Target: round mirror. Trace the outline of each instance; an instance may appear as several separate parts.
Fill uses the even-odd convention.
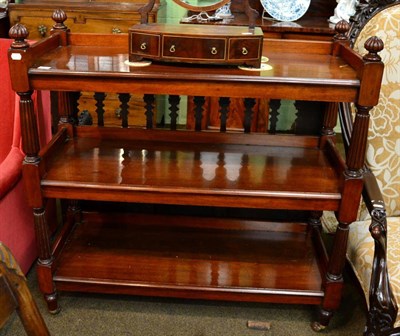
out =
[[[230,2],[232,0],[173,0],[175,3],[189,10],[196,12],[204,12],[217,10],[219,8]]]

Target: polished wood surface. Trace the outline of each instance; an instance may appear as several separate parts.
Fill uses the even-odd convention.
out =
[[[54,49],[40,55],[30,69],[30,82],[38,89],[48,88],[50,80],[54,90],[70,90],[95,91],[96,82],[92,78],[101,76],[103,83],[107,83],[107,90],[111,92],[123,92],[129,87],[130,92],[153,92],[157,94],[181,94],[214,96],[283,98],[318,101],[354,101],[361,81],[356,71],[342,58],[329,55],[333,43],[325,42],[312,42],[288,41],[284,43],[274,40],[265,40],[263,54],[270,59],[268,64],[272,66],[272,70],[260,71],[246,71],[233,67],[200,67],[198,72],[190,65],[171,66],[154,62],[151,66],[142,68],[130,67],[124,63],[128,58],[126,37],[79,35],[70,35],[71,46],[56,48],[58,36],[53,36]],[[291,62],[294,51],[296,55],[296,63]],[[64,80],[51,80],[59,77],[64,75]],[[307,90],[314,86],[316,90]],[[84,43],[97,44],[92,46]],[[119,82],[114,81],[118,76]],[[347,48],[341,44],[340,48]]]
[[[309,252],[312,247],[312,236],[307,229],[307,225],[227,219],[139,214],[133,215],[108,214],[100,216],[94,213],[84,213],[82,224],[73,233],[70,242],[65,246],[63,255],[57,261],[57,270],[54,277],[58,288],[63,289],[76,285],[90,291],[96,291],[96,285],[102,285],[106,292],[219,299],[249,300],[263,302],[277,302],[279,295],[287,296],[292,303],[317,304],[322,300],[321,279],[317,259],[314,254]],[[297,280],[293,283],[293,273],[295,269]]]
[[[10,34],[15,40],[9,53],[13,89],[19,94],[24,151],[26,155],[23,173],[27,188],[27,199],[34,210],[39,252],[38,274],[42,292],[51,311],[58,308],[56,287],[66,290],[220,299],[322,304],[319,325],[326,326],[340,303],[349,224],[356,219],[362,188],[362,172],[369,109],[377,103],[383,66],[377,55],[382,45],[374,38],[365,45],[369,53],[362,58],[349,48],[345,35],[348,23],[339,24],[334,42],[265,39],[263,53],[270,59],[271,71],[250,71],[224,66],[154,63],[147,67],[129,67],[125,62],[128,58],[127,36],[71,34],[67,30],[62,13],[57,13],[55,30],[52,36],[32,46],[25,42],[27,33],[23,26],[14,26]],[[251,133],[254,98],[280,98],[327,102],[318,130],[312,134]],[[98,117],[104,118],[103,100],[105,87],[120,96],[123,119],[119,127],[105,127],[102,122],[95,125],[78,125],[75,101],[77,91],[97,91]],[[228,211],[224,219],[200,219],[196,216],[181,217],[179,210],[192,206],[239,209],[250,217],[255,210],[279,210],[284,218],[290,211],[308,211],[309,219],[294,223],[275,223],[263,217],[263,223],[247,225]],[[38,148],[34,106],[31,95],[34,88],[58,91],[58,130],[46,148]],[[139,217],[131,213],[121,219],[116,215],[105,214],[100,203],[97,215],[89,216],[80,210],[79,200],[144,205],[149,204],[176,207],[178,213]],[[337,119],[337,102],[355,102],[359,111],[355,119],[351,150],[346,158],[342,158],[335,144],[334,126]],[[51,241],[45,214],[45,203],[53,197],[68,201],[63,214],[64,225],[56,239]],[[332,249],[327,253],[320,235],[320,217],[323,210],[335,210],[340,224]],[[126,120],[128,93],[143,94],[147,127],[135,127]],[[202,96],[219,97],[220,126],[213,129],[202,123]],[[195,128],[187,124],[179,128],[176,122],[180,94],[195,96],[195,112],[186,121],[195,120]],[[243,129],[231,130],[227,125],[231,97],[244,98]],[[168,94],[170,124],[154,125],[154,98],[155,94]],[[313,111],[302,118],[311,118],[318,112]]]
[[[255,25],[261,28],[265,38],[288,39],[314,40],[321,41],[331,41],[334,34],[334,25],[328,22],[328,17],[318,16],[309,17],[309,16],[304,17],[294,22],[285,22],[279,21],[269,18],[264,19],[260,16],[255,19]],[[222,25],[241,26],[246,26],[248,23],[248,18],[246,14],[239,12],[234,12],[234,18],[228,19],[224,19],[211,24],[218,26]]]
[[[230,75],[241,75],[247,80],[256,77],[268,82],[268,78],[277,80],[281,77],[288,77],[299,78],[302,83],[307,83],[307,79],[314,81],[320,78],[327,80],[333,79],[340,80],[347,80],[349,85],[357,85],[357,78],[353,68],[346,66],[346,61],[341,58],[328,55],[333,43],[313,41],[306,42],[293,40],[281,42],[277,40],[266,39],[264,43],[263,55],[270,58],[269,64],[273,67],[273,71],[262,71],[248,72],[232,67],[201,67],[201,72],[194,72],[193,67],[184,65],[177,67],[155,63],[148,67],[139,68],[131,67],[123,63],[127,58],[128,43],[127,36],[71,34],[69,46],[54,49],[47,52],[36,59],[33,67],[29,70],[33,73],[39,73],[40,66],[50,66],[50,69],[42,69],[42,74],[63,70],[66,74],[80,71],[101,73],[106,72],[118,74],[126,77],[126,73],[147,75],[153,73],[166,72],[165,76],[176,73],[175,77],[188,73],[193,76],[199,76],[195,79],[207,78],[210,74],[215,75],[214,79],[229,81],[231,77],[223,78]],[[288,62],[289,58],[293,56],[292,52],[297,52],[297,59],[298,63]],[[50,38],[55,40],[54,47],[60,43],[56,34]],[[101,56],[102,64],[98,64]],[[312,65],[305,68],[307,64]]]
[[[267,201],[270,208],[281,206],[282,198],[287,198],[286,207],[290,208],[314,210],[323,207],[330,210],[336,210],[340,202],[340,171],[333,167],[329,155],[317,147],[317,140],[311,148],[296,147],[301,141],[301,137],[286,137],[287,146],[283,147],[285,137],[280,139],[281,145],[270,146],[260,145],[265,136],[240,136],[234,145],[234,135],[225,136],[219,133],[203,136],[190,131],[165,131],[135,130],[129,129],[130,139],[115,140],[116,132],[95,132],[98,138],[87,138],[90,130],[84,136],[68,142],[58,151],[43,162],[47,171],[41,182],[43,195],[51,198],[58,197],[79,198],[103,200],[123,198],[132,202],[150,202],[156,192],[164,203],[205,205],[212,200],[212,204],[221,206],[232,204],[238,207],[264,207]],[[253,142],[259,145],[249,145]]]

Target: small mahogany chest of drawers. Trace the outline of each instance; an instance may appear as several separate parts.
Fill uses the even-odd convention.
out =
[[[260,67],[263,39],[263,31],[258,27],[252,30],[244,26],[198,25],[162,24],[139,24],[133,26],[129,29],[130,61],[137,61],[143,59],[148,59],[164,61],[194,63],[244,65]]]

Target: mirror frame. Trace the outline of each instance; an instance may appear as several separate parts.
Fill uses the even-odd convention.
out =
[[[206,6],[197,6],[191,5],[182,0],[173,0],[175,3],[184,8],[195,12],[202,12],[213,11],[225,5],[231,1],[232,0],[217,0],[217,2],[215,4]]]

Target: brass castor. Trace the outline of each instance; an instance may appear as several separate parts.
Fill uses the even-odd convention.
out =
[[[62,308],[57,307],[57,309],[53,310],[49,310],[48,312],[52,315],[56,315],[60,313],[61,309]]]
[[[322,331],[327,327],[325,326],[320,323],[316,321],[315,321],[311,323],[311,328],[314,332],[318,332]]]

